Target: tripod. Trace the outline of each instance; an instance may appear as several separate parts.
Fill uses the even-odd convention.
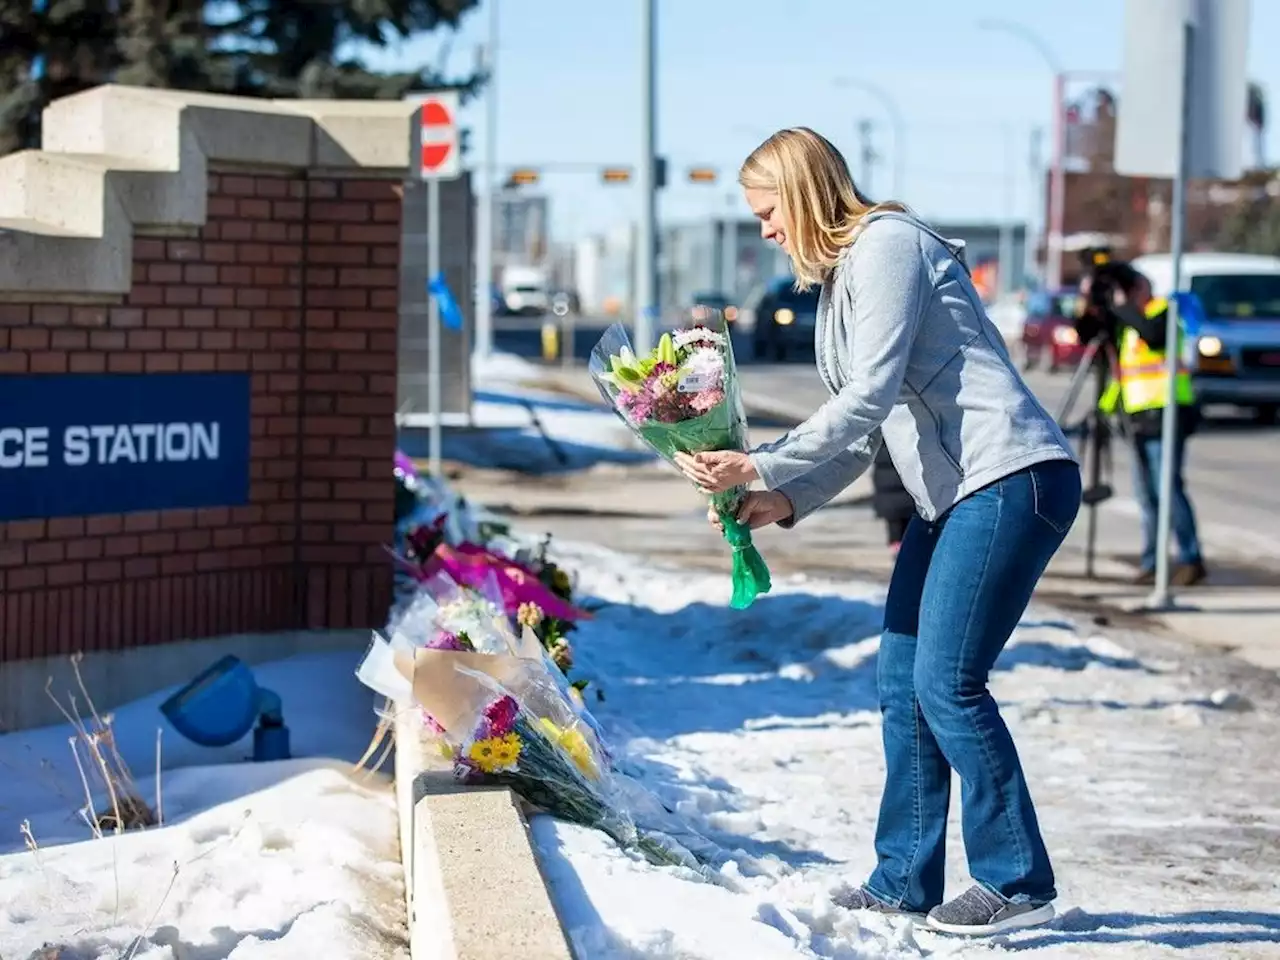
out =
[[[1110,443],[1113,427],[1098,408],[1098,402],[1107,387],[1108,375],[1118,383],[1120,374],[1117,350],[1112,338],[1102,334],[1090,341],[1074,372],[1066,394],[1056,415],[1057,422],[1068,436],[1079,437],[1083,447],[1083,459],[1088,479],[1081,503],[1088,508],[1085,562],[1085,576],[1094,579],[1097,529],[1097,506],[1113,496],[1114,490],[1109,481],[1113,466]],[[1067,422],[1091,376],[1094,383],[1093,400],[1087,411],[1075,425]],[[1121,417],[1119,424],[1121,435],[1126,433],[1124,421]]]

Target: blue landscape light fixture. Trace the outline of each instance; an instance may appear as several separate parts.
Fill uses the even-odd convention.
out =
[[[248,666],[236,656],[228,655],[213,664],[161,705],[160,711],[180,734],[198,745],[208,747],[224,747],[236,742],[254,730],[253,761],[260,762],[290,758],[289,731],[284,723],[281,698],[275,693],[259,686]]]

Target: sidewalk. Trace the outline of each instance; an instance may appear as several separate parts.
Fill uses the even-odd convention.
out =
[[[1093,579],[1084,577],[1088,511],[1084,511],[1040,585],[1039,599],[1096,622],[1147,630],[1161,627],[1196,645],[1231,653],[1258,667],[1280,671],[1280,560],[1256,550],[1261,533],[1211,525],[1202,532],[1212,571],[1209,583],[1177,594],[1173,611],[1144,612],[1150,590],[1131,586],[1140,534],[1136,503],[1119,496],[1097,508],[1097,552]],[[511,474],[467,472],[466,488],[477,500],[533,518],[556,534],[581,540],[613,539],[615,547],[654,558],[727,568],[728,558],[719,550],[715,534],[701,520],[703,500],[665,464],[638,465],[607,465],[545,483],[522,477],[517,484]],[[887,582],[894,560],[885,546],[883,525],[872,514],[868,500],[872,488],[866,475],[828,507],[792,531],[762,530],[756,538],[775,572],[784,573],[864,576]],[[584,369],[545,368],[528,385],[598,403],[598,396]],[[800,413],[771,398],[747,396],[748,413],[784,420]],[[752,431],[759,441],[778,435],[780,427]],[[601,538],[600,519],[608,517],[610,538]]]

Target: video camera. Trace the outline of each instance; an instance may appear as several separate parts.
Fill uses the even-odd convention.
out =
[[[1127,262],[1113,259],[1110,248],[1096,247],[1080,251],[1080,257],[1085,277],[1089,279],[1088,295],[1082,300],[1079,314],[1076,319],[1075,327],[1081,343],[1088,343],[1100,336],[1104,336],[1114,344],[1118,339],[1119,322],[1114,309],[1116,291],[1132,288],[1135,273],[1132,266]]]

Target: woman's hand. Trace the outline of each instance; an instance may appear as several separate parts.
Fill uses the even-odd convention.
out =
[[[722,492],[759,478],[748,454],[734,451],[718,451],[693,454],[677,453],[674,458],[677,467],[704,493]]]
[[[793,515],[793,506],[785,495],[776,491],[754,491],[746,494],[736,514],[738,521],[753,529],[785,521]],[[723,525],[715,508],[711,507],[708,511],[708,521],[723,535]]]

